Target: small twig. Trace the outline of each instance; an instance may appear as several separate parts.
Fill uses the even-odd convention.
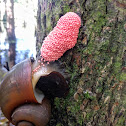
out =
[[[3,66],[9,71],[10,70],[8,62],[6,62],[7,63]]]

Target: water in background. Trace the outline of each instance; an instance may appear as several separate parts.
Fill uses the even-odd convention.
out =
[[[15,25],[16,44],[16,51],[15,62],[16,64],[27,58],[32,56],[35,57],[36,57],[36,44],[35,31],[36,23],[37,7],[37,3],[31,2],[33,3],[28,3],[27,5],[22,3],[15,3],[14,7]],[[2,3],[0,3],[1,5],[1,19],[3,19],[3,20],[0,21],[1,25],[0,38],[0,62],[1,64],[5,64],[5,62],[9,62],[9,43],[7,42],[6,23],[7,23],[5,19],[4,21],[4,14],[5,9],[4,6],[4,2]],[[34,1],[36,0],[32,0]]]
[[[26,2],[27,1],[17,0],[22,2],[18,3],[20,2],[14,4],[14,8],[15,24],[16,45],[15,50],[16,50],[15,63],[16,64],[27,58],[32,56],[35,57],[36,57],[36,46],[35,29],[36,25],[37,21],[36,22],[37,8],[37,0],[26,0],[31,2],[26,3]],[[7,62],[9,62],[9,44],[7,40],[6,23],[7,23],[4,14],[5,16],[5,5],[4,1],[0,1],[0,64],[4,65]],[[13,126],[4,116],[0,109],[0,126]]]

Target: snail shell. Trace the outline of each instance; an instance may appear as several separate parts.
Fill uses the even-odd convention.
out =
[[[48,123],[51,113],[51,107],[49,102],[50,101],[44,98],[42,104],[37,104],[31,103],[33,104],[27,104],[20,106],[14,110],[14,111],[11,117],[12,117],[12,123],[17,126],[17,125],[20,126],[44,126]]]
[[[11,120],[11,115],[13,110],[18,106],[25,103],[30,102],[38,103],[34,95],[32,84],[31,77],[32,79],[31,72],[31,63],[30,59],[28,59],[14,66],[11,71],[8,72],[2,82],[0,86],[0,103],[1,109],[3,113],[7,119]]]
[[[47,95],[53,95],[57,97],[58,93],[60,98],[61,97],[65,96],[68,92],[68,86],[64,78],[58,71],[54,66],[45,64],[45,66],[40,66],[37,61],[32,62],[30,58],[29,58],[18,64],[13,67],[6,75],[0,85],[0,106],[3,113],[7,119],[15,125],[20,126],[27,125],[44,126],[48,123],[50,116],[51,111],[51,107],[50,103],[46,98],[46,97],[43,93],[43,91]],[[57,88],[50,93],[45,92],[47,91],[45,90],[51,91],[52,87]],[[39,69],[35,72],[33,74],[34,69],[39,66]],[[58,89],[61,90],[62,94],[60,94],[59,95],[60,91],[56,92]],[[20,121],[23,120],[27,120],[23,122]],[[46,85],[50,85],[51,82],[51,87]],[[31,116],[32,117],[34,118],[32,120]],[[56,94],[53,93],[57,92],[56,93]],[[30,122],[33,121],[35,122]]]

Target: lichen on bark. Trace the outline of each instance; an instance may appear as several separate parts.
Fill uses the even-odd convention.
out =
[[[64,0],[39,0],[38,17],[37,42],[37,51],[39,51],[41,45],[44,39],[53,28],[56,24],[59,18],[67,12],[72,11],[76,13],[81,17],[82,21],[81,26],[78,37],[78,41],[75,47],[67,52],[59,59],[65,66],[66,71],[70,74],[69,82],[70,90],[68,95],[65,99],[55,98],[52,105],[52,116],[48,126],[102,126],[121,126],[126,125],[126,21],[126,10],[116,5],[113,0],[70,0],[72,1]],[[43,20],[45,16],[47,20]],[[46,24],[46,26],[43,25]]]

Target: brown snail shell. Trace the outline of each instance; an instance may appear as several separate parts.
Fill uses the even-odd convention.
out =
[[[32,62],[30,58],[29,58],[18,64],[13,67],[6,75],[0,85],[0,106],[3,113],[7,119],[15,125],[20,126],[26,125],[45,126],[49,120],[51,111],[50,102],[43,97],[47,97],[42,92],[50,88],[48,91],[55,85],[63,85],[61,86],[56,86],[57,88],[54,92],[49,93],[49,95],[53,95],[56,90],[60,87],[59,89],[63,89],[62,94],[59,95],[59,97],[62,97],[66,95],[68,91],[68,86],[64,78],[58,71],[56,68],[50,65],[45,64],[45,66],[41,66],[37,71],[33,73],[32,71],[38,66],[38,62],[36,61]],[[51,84],[49,83],[54,83],[50,86],[46,86],[44,85],[47,84]],[[45,86],[45,87],[43,91],[41,86]],[[27,121],[22,122],[18,120],[25,120]],[[58,93],[54,96],[58,97],[59,90]],[[59,80],[58,84],[56,81],[54,81],[58,79]],[[26,112],[22,111],[24,110],[28,110]],[[32,110],[33,108],[34,112],[29,110]],[[31,123],[30,121],[36,121]],[[17,125],[17,122],[21,122],[19,123]],[[31,117],[32,117],[34,118],[32,120]],[[53,78],[54,76],[54,79],[50,79]],[[29,120],[30,117],[31,120]],[[43,79],[44,76],[44,81]],[[35,85],[37,84],[38,86]]]
[[[17,126],[21,126],[23,125],[28,126],[26,125],[33,126],[44,126],[48,123],[51,113],[51,107],[49,102],[50,101],[44,98],[44,99],[42,103],[43,104],[27,104],[20,106],[14,110],[13,114],[12,115],[12,123]]]
[[[32,89],[31,74],[31,67],[28,67],[32,65],[31,64],[30,59],[27,59],[19,64],[15,65],[12,70],[7,73],[5,77],[0,86],[0,103],[1,109],[3,113],[7,119],[11,120],[11,115],[13,110],[18,106],[27,102],[32,102],[37,103],[37,101],[34,95],[33,88]]]

